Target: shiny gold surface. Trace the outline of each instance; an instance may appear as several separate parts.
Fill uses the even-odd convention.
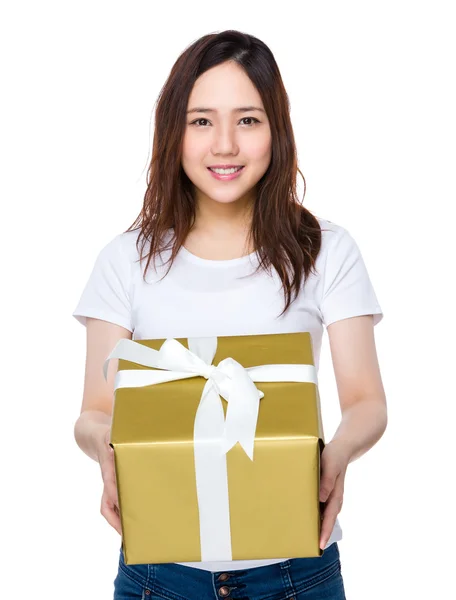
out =
[[[170,382],[139,388],[119,388],[115,395],[111,440],[114,450],[123,533],[123,546],[126,564],[201,561],[193,446],[193,428],[195,415],[206,380],[202,376],[190,379]],[[238,444],[227,453],[233,560],[321,556],[319,541],[320,521],[318,494],[319,486],[320,452],[324,444],[318,389],[313,383],[276,382],[256,382],[256,386],[266,394],[260,402],[253,463]],[[245,367],[275,363],[314,364],[310,332],[301,333],[219,337],[213,364],[217,365],[223,358],[232,357]],[[137,342],[158,350],[165,340],[137,340]],[[149,368],[119,359],[119,369]],[[177,338],[187,348],[187,338]],[[227,402],[221,399],[226,414]]]

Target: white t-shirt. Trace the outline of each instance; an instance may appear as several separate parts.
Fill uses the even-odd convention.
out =
[[[272,276],[263,270],[249,277],[242,277],[253,272],[258,264],[256,253],[232,260],[211,260],[198,257],[182,247],[169,273],[160,281],[170,264],[166,264],[170,250],[157,257],[156,270],[151,259],[145,283],[143,277],[145,261],[140,264],[136,243],[139,230],[118,234],[100,251],[73,315],[84,326],[87,316],[115,323],[131,331],[133,339],[143,339],[246,335],[278,333],[311,332],[315,364],[318,373],[323,328],[336,321],[356,316],[372,314],[374,325],[379,323],[383,315],[357,243],[346,229],[327,220],[317,217],[322,229],[322,246],[316,261],[317,275],[311,274],[301,288],[300,294],[282,317],[278,318],[284,306],[284,297],[278,273],[272,267]],[[210,571],[223,571],[256,567],[284,561],[285,557],[278,559],[214,562],[178,563]],[[325,548],[342,538],[342,532],[338,518]]]

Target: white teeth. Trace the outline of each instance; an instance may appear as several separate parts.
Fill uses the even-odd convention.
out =
[[[222,169],[208,168],[212,171],[218,174],[224,175],[233,173],[240,170],[242,167],[243,166],[229,169]]]

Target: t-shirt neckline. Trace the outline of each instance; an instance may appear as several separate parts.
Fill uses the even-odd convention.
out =
[[[255,251],[250,254],[238,258],[232,259],[216,260],[210,259],[206,259],[198,256],[192,253],[188,250],[182,245],[180,249],[180,252],[185,259],[195,264],[198,264],[203,266],[224,267],[228,267],[235,266],[241,264],[246,263],[251,260],[255,257],[256,253]]]

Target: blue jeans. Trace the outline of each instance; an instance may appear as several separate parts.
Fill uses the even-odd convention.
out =
[[[157,564],[125,565],[122,549],[120,549],[119,570],[114,582],[114,600],[224,600],[346,600],[343,583],[338,545],[335,541],[323,552],[322,556],[313,558],[294,558],[274,564],[247,569],[222,572],[214,572],[172,563]]]

